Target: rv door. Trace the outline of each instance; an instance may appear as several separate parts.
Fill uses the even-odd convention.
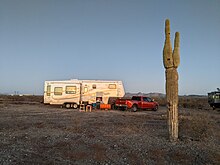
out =
[[[44,104],[49,104],[50,103],[51,91],[51,85],[46,83],[45,82],[44,91]]]

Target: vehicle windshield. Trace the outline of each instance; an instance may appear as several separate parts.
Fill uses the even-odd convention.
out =
[[[143,97],[143,101],[150,102],[152,102],[152,99],[148,97]]]
[[[133,95],[132,100],[141,101],[141,98],[136,96],[134,96]]]

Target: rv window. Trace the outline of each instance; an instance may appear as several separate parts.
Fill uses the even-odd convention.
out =
[[[88,87],[84,87],[84,91],[85,93],[88,92]]]
[[[63,88],[61,87],[55,87],[54,90],[54,95],[62,95]]]
[[[94,89],[96,89],[96,84],[93,84],[92,87]]]
[[[66,86],[66,94],[75,94],[76,92],[76,86]]]
[[[51,85],[48,85],[47,88],[47,92],[46,90],[47,96],[49,96],[51,95]]]
[[[109,87],[107,88],[112,89],[116,89],[116,84],[109,84]]]
[[[218,99],[220,98],[220,95],[216,95],[215,98]]]
[[[147,97],[143,97],[143,101],[148,102],[149,102],[149,101]]]

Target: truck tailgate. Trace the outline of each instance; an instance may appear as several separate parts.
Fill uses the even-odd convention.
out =
[[[117,99],[115,103],[116,106],[118,107],[122,107],[127,108],[128,101],[130,101],[130,99],[126,98],[120,98],[122,99]]]
[[[118,99],[117,101],[116,99],[116,104],[121,105],[126,104],[126,99]]]

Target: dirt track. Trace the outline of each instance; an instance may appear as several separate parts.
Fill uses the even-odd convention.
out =
[[[128,112],[115,110],[105,111],[96,110],[92,112],[80,112],[77,110],[69,110],[56,107],[46,106],[39,103],[32,102],[32,104],[0,104],[0,164],[121,164],[216,164],[220,164],[220,115],[219,111],[205,111],[180,109],[180,141],[176,144],[170,143],[167,139],[166,111],[165,107],[161,107],[157,112],[152,111]],[[200,122],[200,119],[196,120],[191,119],[196,116],[201,117],[202,128],[196,128],[201,123],[192,123],[196,121]],[[202,117],[205,116],[205,121]]]

